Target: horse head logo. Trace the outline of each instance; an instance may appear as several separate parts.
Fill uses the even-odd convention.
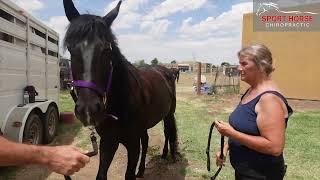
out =
[[[290,11],[286,11],[280,10],[279,5],[275,3],[271,2],[266,2],[264,3],[259,3],[259,6],[256,13],[257,16],[261,17],[261,15],[267,12],[272,10],[278,12],[278,13],[291,14],[309,14],[314,15],[319,13],[309,12],[310,11],[303,12],[296,10]]]
[[[263,14],[271,10],[276,10],[274,11],[280,12],[280,10],[278,6],[278,4],[270,2],[268,3],[259,3],[259,6],[257,10],[256,15],[260,17]]]

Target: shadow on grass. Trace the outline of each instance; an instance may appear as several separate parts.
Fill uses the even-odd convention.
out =
[[[184,180],[186,175],[186,169],[188,166],[188,160],[186,159],[184,154],[179,154],[178,156],[177,154],[177,158],[176,162],[173,162],[173,160],[169,154],[167,158],[168,159],[163,159],[162,160],[161,155],[153,155],[146,165],[146,169],[144,177],[145,180],[164,180],[162,179],[169,180]]]

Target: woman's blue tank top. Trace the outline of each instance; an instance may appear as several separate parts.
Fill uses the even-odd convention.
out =
[[[288,117],[293,113],[292,108],[289,106],[287,101],[283,95],[276,91],[265,91],[247,103],[241,105],[241,101],[234,111],[231,114],[229,118],[229,123],[234,129],[243,133],[255,136],[261,136],[256,121],[257,115],[255,111],[255,106],[259,101],[262,95],[267,93],[271,93],[279,97],[283,100],[286,105],[288,112]],[[266,166],[271,165],[278,162],[283,162],[283,155],[275,156],[264,154],[248,148],[237,141],[229,138],[229,144],[230,160],[231,164],[240,163],[244,162],[250,165],[255,166]],[[242,99],[247,92],[240,98]],[[286,124],[288,119],[286,118]]]

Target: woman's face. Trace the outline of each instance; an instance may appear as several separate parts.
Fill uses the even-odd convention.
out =
[[[260,73],[259,69],[253,60],[252,57],[248,56],[240,55],[239,60],[239,64],[238,68],[240,75],[241,80],[246,82],[250,84],[250,82],[254,82],[255,80],[261,72]]]

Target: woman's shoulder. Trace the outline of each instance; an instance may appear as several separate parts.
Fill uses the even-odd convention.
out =
[[[260,100],[265,101],[274,101],[281,100],[285,102],[286,102],[286,99],[282,92],[280,90],[276,88],[270,88],[265,90],[260,93]]]
[[[286,99],[282,93],[278,90],[272,89],[274,90],[269,90],[262,93],[258,103],[257,102],[257,107],[259,110],[259,107],[263,109],[267,108],[270,109],[276,109],[281,108],[285,113],[287,118],[289,111],[288,104]]]

